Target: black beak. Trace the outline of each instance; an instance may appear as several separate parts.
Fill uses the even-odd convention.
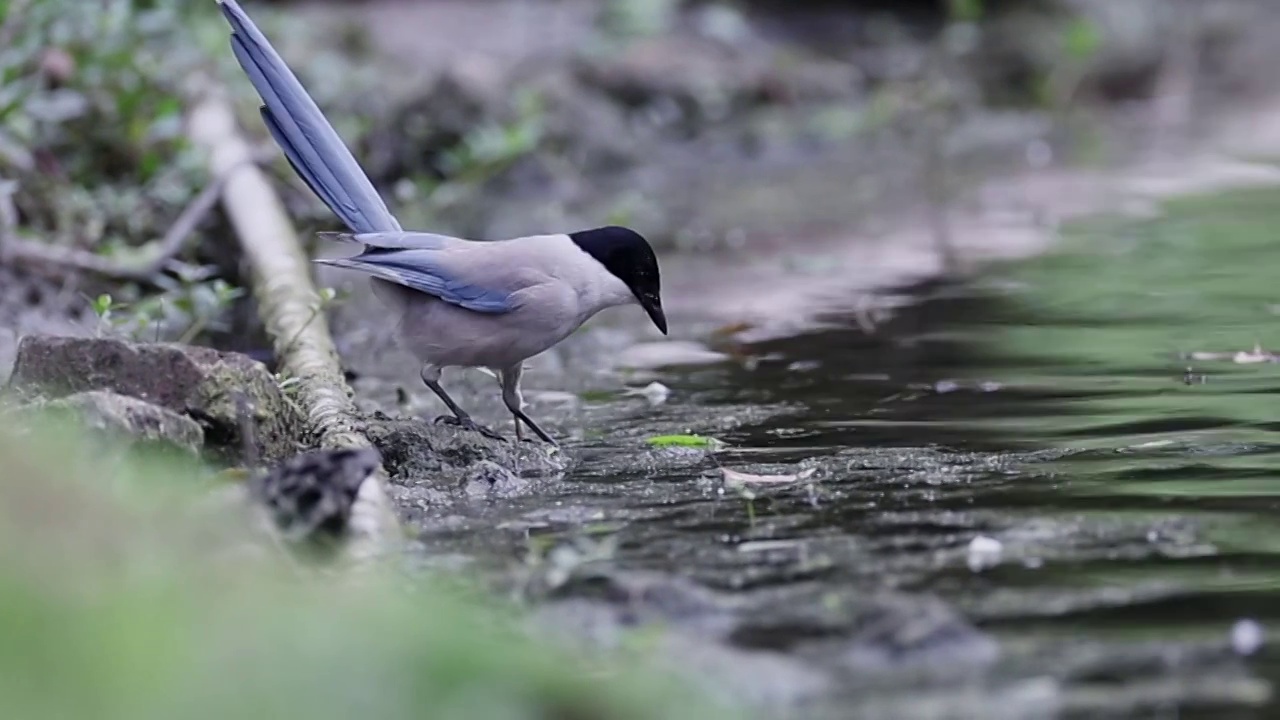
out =
[[[666,318],[659,298],[655,297],[643,297],[639,300],[641,305],[654,324],[664,335],[668,335],[668,327]]]

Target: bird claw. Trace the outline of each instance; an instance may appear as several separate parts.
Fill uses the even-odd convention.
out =
[[[443,415],[435,419],[435,424],[440,425],[449,425],[465,430],[477,432],[488,438],[505,442],[509,440],[505,437],[493,430],[477,423],[469,417],[463,417],[461,418],[450,415]]]

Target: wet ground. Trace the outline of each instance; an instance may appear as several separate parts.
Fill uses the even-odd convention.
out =
[[[1171,205],[1147,219],[1101,219],[1071,226],[1060,251],[986,270],[964,282],[904,289],[897,314],[869,331],[859,313],[831,313],[820,330],[743,347],[721,362],[652,369],[630,379],[632,389],[657,379],[672,391],[661,405],[624,393],[615,374],[534,375],[534,409],[569,439],[566,475],[470,480],[462,491],[439,492],[412,514],[431,564],[488,568],[512,592],[552,602],[539,611],[548,624],[614,643],[618,627],[656,624],[675,630],[663,641],[673,663],[705,673],[728,694],[764,703],[801,703],[822,717],[1269,717],[1279,708],[1273,699],[1280,663],[1262,639],[1275,622],[1280,572],[1274,529],[1278,369],[1267,349],[1280,305],[1271,272],[1280,256],[1273,234],[1276,190],[1252,190]],[[650,447],[653,435],[688,432],[713,436],[728,445],[720,450]],[[734,488],[720,468],[759,474],[806,474],[799,482]],[[623,330],[605,327],[572,342],[556,362],[574,368],[574,353]],[[476,380],[478,402],[492,380]]]

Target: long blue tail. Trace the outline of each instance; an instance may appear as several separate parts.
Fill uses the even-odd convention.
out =
[[[218,0],[224,15],[233,27],[232,47],[236,57],[264,102],[261,111],[265,124],[294,169],[320,199],[355,233],[400,231],[401,227],[347,147],[285,62],[235,0]]]

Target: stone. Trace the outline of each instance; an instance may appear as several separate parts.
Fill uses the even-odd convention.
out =
[[[469,470],[483,462],[516,471],[523,477],[538,477],[554,475],[563,471],[566,465],[562,454],[550,452],[542,443],[518,443],[494,440],[473,432],[412,418],[391,418],[379,412],[366,419],[366,435],[382,454],[384,466],[393,482],[414,482],[446,474]]]
[[[518,496],[528,491],[531,481],[518,476],[510,470],[489,460],[482,460],[467,470],[463,477],[462,486],[465,493],[472,498],[508,498]]]
[[[287,400],[275,379],[263,364],[241,354],[176,344],[135,343],[122,340],[29,335],[20,342],[9,388],[23,398],[56,399],[79,393],[101,390],[135,398],[193,419],[202,426],[206,448],[227,457],[239,459],[244,449],[239,404],[241,397],[246,401],[248,421],[258,453],[267,461],[279,461],[296,453],[305,423],[294,405]]]
[[[292,543],[313,542],[327,544],[342,540],[346,535],[361,487],[377,469],[380,461],[379,453],[372,448],[314,450],[292,457],[251,480],[251,491],[254,498],[267,508],[275,524],[286,540]]]
[[[527,77],[516,77],[520,89],[536,94],[544,109],[540,120],[543,145],[553,148],[584,175],[608,175],[632,167],[648,150],[632,128],[622,109],[602,94],[586,86],[571,72],[561,70],[556,72],[529,72]]]
[[[633,370],[647,370],[677,367],[689,367],[722,363],[730,359],[729,355],[714,350],[701,343],[694,341],[663,341],[636,343],[616,355],[615,362],[617,367]]]
[[[839,663],[869,680],[878,674],[905,670],[938,672],[965,671],[995,662],[1000,655],[997,642],[968,621],[956,608],[936,597],[888,592],[861,593],[842,588],[812,589],[797,588],[780,593],[769,602],[751,608],[729,637],[735,645],[761,650],[790,651],[805,643],[825,643],[840,648]]]
[[[165,444],[197,455],[204,444],[204,433],[199,424],[189,418],[162,407],[134,398],[107,391],[87,391],[38,405],[39,410],[71,413],[91,429],[102,431],[113,436],[127,438],[144,443]]]
[[[580,62],[577,67],[578,76],[586,86],[599,91],[626,107],[643,107],[669,103],[680,109],[685,129],[723,118],[734,111],[759,105],[767,100],[769,91],[769,64],[715,44],[677,36],[663,36],[644,39],[607,58]]]
[[[437,174],[447,162],[446,157],[475,129],[504,116],[509,110],[504,101],[506,91],[500,71],[483,58],[473,56],[455,60],[445,67],[425,93],[384,114],[385,119],[377,121],[369,134],[363,161],[372,179],[384,181],[410,174]]]

